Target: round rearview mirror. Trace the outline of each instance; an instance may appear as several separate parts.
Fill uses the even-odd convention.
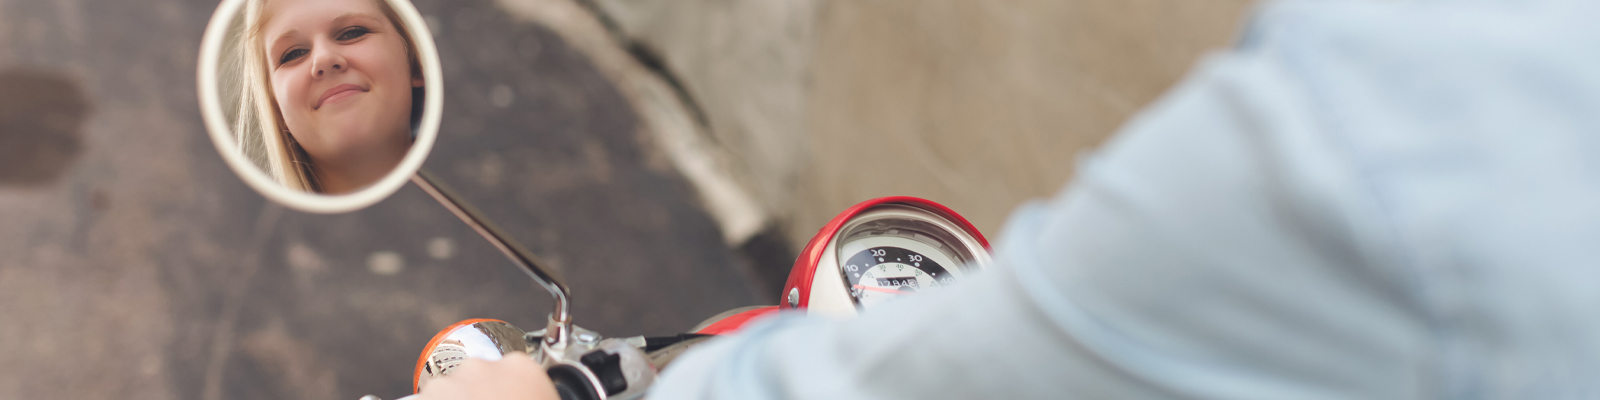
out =
[[[443,93],[439,57],[427,25],[412,4],[405,0],[223,0],[212,18],[203,37],[198,74],[200,104],[207,131],[224,160],[245,182],[268,198],[300,211],[323,213],[347,212],[368,206],[393,193],[418,170],[433,145],[441,118]]]

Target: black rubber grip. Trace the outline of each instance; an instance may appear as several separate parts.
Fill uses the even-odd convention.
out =
[[[582,372],[573,367],[565,365],[558,365],[547,370],[559,397],[563,400],[597,400],[601,397]]]

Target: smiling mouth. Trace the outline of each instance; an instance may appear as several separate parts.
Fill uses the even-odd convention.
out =
[[[367,90],[357,85],[351,84],[343,84],[330,89],[324,92],[312,109],[317,110],[325,104],[338,101],[360,93],[366,92]]]

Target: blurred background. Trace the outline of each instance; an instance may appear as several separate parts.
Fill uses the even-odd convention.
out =
[[[439,141],[425,166],[479,207],[522,243],[560,268],[572,288],[576,323],[610,336],[677,333],[730,307],[773,303],[797,249],[834,214],[861,200],[888,195],[915,195],[947,204],[994,238],[1008,212],[1027,200],[1048,196],[1070,181],[1074,161],[1165,90],[1208,51],[1226,45],[1250,5],[1244,0],[772,0],[416,0],[439,45],[446,80],[445,113]],[[215,0],[0,0],[0,399],[353,399],[368,393],[391,399],[408,394],[416,355],[435,332],[458,319],[500,318],[525,329],[541,327],[550,300],[493,248],[411,185],[371,208],[342,215],[313,215],[282,209],[246,187],[217,156],[198,115],[195,80],[199,42]]]

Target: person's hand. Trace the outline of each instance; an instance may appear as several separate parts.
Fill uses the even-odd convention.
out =
[[[500,361],[468,360],[446,376],[429,381],[421,390],[417,398],[421,400],[560,400],[546,372],[525,353],[517,352],[507,354]]]

